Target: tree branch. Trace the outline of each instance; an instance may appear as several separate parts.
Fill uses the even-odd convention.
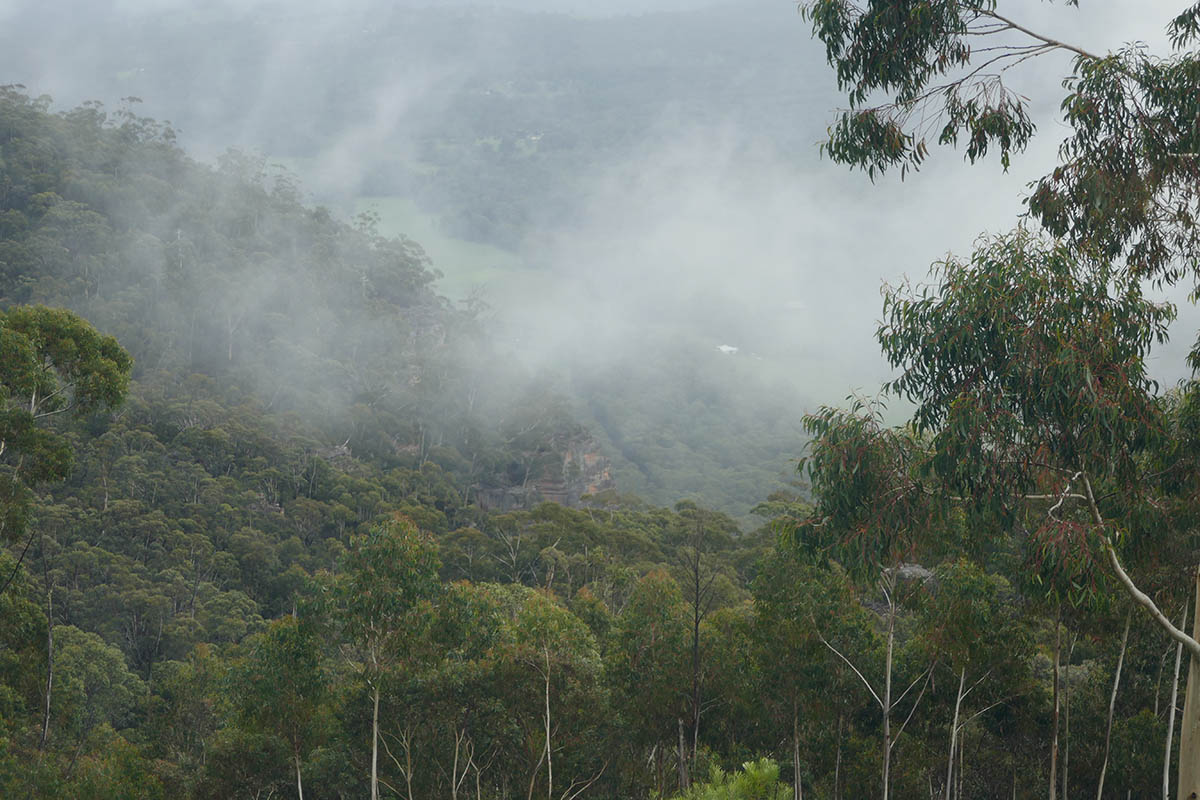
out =
[[[1007,702],[1012,696],[999,700],[998,700],[983,708],[976,712],[958,724],[958,730],[960,730],[973,720],[988,711]]]
[[[861,672],[842,654],[826,640],[818,629],[817,634],[824,645],[847,664],[861,680],[882,710],[884,708],[884,704],[869,682]]]
[[[0,596],[4,593],[15,577],[30,547],[34,534],[34,530],[31,530],[29,537],[26,542],[17,561],[5,582],[0,588]],[[35,526],[31,526],[33,529]]]
[[[562,794],[562,800],[574,800],[585,791],[602,776],[608,765],[608,761],[605,761],[597,774],[585,781],[575,780]]]
[[[1105,530],[1104,522],[1096,503],[1089,477],[1085,472],[1082,476],[1093,518],[1100,530],[1103,544],[1110,564],[1119,580],[1135,602],[1145,608],[1156,622],[1174,639],[1185,647],[1193,658],[1200,659],[1200,643],[1185,632],[1174,626],[1157,606],[1152,599],[1138,588],[1121,565],[1112,541]]]
[[[973,9],[982,15],[997,20],[1011,29],[1019,31],[1052,47],[1067,50],[1083,57],[1100,61],[1100,57],[1081,48],[1039,34],[991,10],[975,7]]]
[[[898,705],[911,690],[919,682],[930,674],[936,665],[936,662],[921,674],[919,674],[901,694],[900,696],[893,701],[893,706]]]
[[[989,669],[977,680],[961,695],[961,699],[965,700],[967,696],[985,680],[989,677],[993,669]]]
[[[922,698],[929,686],[935,665],[932,665],[926,672],[926,679],[905,720],[901,725],[893,738],[893,743],[898,740],[907,725],[912,718]]]

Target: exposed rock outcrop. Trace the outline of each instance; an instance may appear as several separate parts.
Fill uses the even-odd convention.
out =
[[[530,508],[541,502],[553,502],[576,508],[584,495],[594,494],[615,488],[609,459],[600,452],[598,443],[590,435],[582,434],[554,443],[544,451],[526,453],[524,463],[513,463],[507,474],[512,482],[502,485],[476,487],[477,502],[485,509],[506,510]]]

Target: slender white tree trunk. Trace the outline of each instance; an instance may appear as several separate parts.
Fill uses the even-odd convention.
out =
[[[413,774],[412,755],[412,737],[411,728],[405,727],[403,743],[405,754],[405,768],[404,775],[406,784],[407,800],[413,800],[412,779]]]
[[[371,768],[371,800],[378,800],[379,796],[378,785],[378,749],[379,727],[379,715],[380,695],[378,685],[373,685],[372,747]]]
[[[955,795],[957,800],[961,800],[963,793],[963,789],[965,770],[965,757],[966,729],[964,728],[961,733],[958,745],[958,768],[956,778],[956,782],[957,786]]]
[[[47,592],[47,678],[46,683],[43,722],[39,745],[39,749],[44,749],[47,743],[50,728],[51,714],[51,704],[54,670],[54,656],[52,602],[52,586]]]
[[[1103,792],[1110,752],[1112,727],[1116,701],[1128,640],[1132,615],[1132,608],[1127,614],[1121,644],[1107,716],[1104,754],[1097,792],[1097,800],[1102,800]]]
[[[681,792],[686,791],[689,785],[686,741],[685,736],[685,723],[681,716],[678,721],[677,767],[679,786]]]
[[[1058,742],[1060,707],[1059,685],[1061,681],[1059,677],[1061,645],[1061,627],[1060,622],[1061,608],[1055,617],[1055,634],[1053,668],[1052,690],[1053,698],[1050,777],[1049,788],[1049,800],[1056,800],[1058,783],[1057,771],[1058,763]]]
[[[551,729],[550,690],[551,676],[548,646],[544,648],[546,668],[545,673],[545,694],[544,698],[545,712],[545,744],[547,768],[547,800],[553,800],[553,779],[552,756]]]
[[[952,722],[945,789],[945,800],[951,800],[953,783],[953,769],[956,752],[958,725],[965,683],[965,666],[960,672],[960,676]]]
[[[888,800],[890,785],[890,764],[892,745],[890,719],[893,657],[896,609],[893,596],[894,584],[887,594],[888,606],[888,620],[885,667],[885,684],[883,702],[883,745],[882,786],[882,800]]]
[[[798,700],[793,697],[793,754],[794,788],[793,794],[794,800],[803,800],[800,754],[800,742]]]
[[[1062,772],[1062,800],[1069,800],[1069,772],[1070,738],[1071,688],[1071,668],[1073,660],[1073,652],[1078,636],[1072,633],[1065,670],[1066,672],[1064,684],[1064,734]]]
[[[294,744],[294,756],[298,794],[298,800],[303,800],[303,791],[301,773],[301,759],[298,744]]]
[[[842,757],[843,713],[839,709],[838,723],[837,748],[835,758],[834,775],[833,796],[833,800],[840,800],[840,769]]]
[[[1170,699],[1167,734],[1163,770],[1163,800],[1170,800],[1170,770],[1173,739],[1175,726],[1178,694],[1178,687],[1183,648],[1182,642],[1177,642]],[[1180,625],[1181,630],[1186,628],[1187,614],[1188,609],[1185,603]]]
[[[458,766],[462,739],[459,731],[456,730],[455,737],[455,741],[454,758],[452,766],[451,783],[451,796],[452,800],[457,800],[458,795],[459,779]]]
[[[1200,797],[1200,697],[1196,697],[1200,690],[1200,660],[1193,654],[1189,654],[1189,670],[1180,735],[1179,769],[1177,795],[1180,800],[1194,800]],[[1195,573],[1196,589],[1196,603],[1193,613],[1193,626],[1192,639],[1200,636],[1200,586],[1200,570]]]

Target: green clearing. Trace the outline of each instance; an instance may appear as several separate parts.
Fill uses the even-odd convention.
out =
[[[373,211],[379,214],[379,232],[388,236],[403,235],[419,243],[433,261],[433,266],[444,275],[438,282],[438,290],[453,300],[463,299],[473,290],[482,288],[492,303],[536,279],[534,273],[516,253],[491,245],[466,241],[447,235],[441,228],[436,216],[421,210],[411,198],[396,196],[364,196],[356,199],[352,207],[354,214]],[[536,276],[545,277],[539,271]]]

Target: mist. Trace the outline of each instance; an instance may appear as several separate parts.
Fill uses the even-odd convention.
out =
[[[47,5],[11,0],[0,7],[12,44],[0,57],[3,80],[52,96],[58,108],[96,99],[114,108],[123,97],[138,96],[137,113],[172,121],[186,150],[210,162],[230,146],[258,154],[296,176],[303,192],[347,219],[364,210],[378,214],[381,232],[407,235],[423,247],[444,278],[434,287],[453,301],[484,300],[496,352],[533,375],[553,375],[564,391],[602,391],[587,375],[645,373],[648,381],[670,361],[739,389],[757,414],[757,395],[801,412],[856,392],[872,395],[890,375],[874,339],[882,284],[923,279],[931,263],[952,253],[966,256],[978,235],[1008,231],[1018,220],[1027,186],[1054,166],[1061,130],[1056,107],[1070,60],[1055,54],[1012,71],[1007,80],[1031,99],[1040,134],[1006,173],[994,157],[971,167],[955,151],[938,148],[921,172],[876,180],[821,160],[817,146],[841,101],[823,53],[791,2],[768,0],[720,4],[689,0],[604,3],[540,0],[487,3],[357,2],[343,4],[162,0]],[[1087,11],[1030,0],[1023,9],[1032,26],[1098,51],[1139,40],[1161,47],[1167,2],[1127,2]],[[1184,313],[1175,342],[1157,355],[1156,375],[1169,382],[1183,376],[1182,353],[1198,324]],[[777,471],[803,446],[798,432],[775,453]],[[610,430],[609,447],[629,434]]]

